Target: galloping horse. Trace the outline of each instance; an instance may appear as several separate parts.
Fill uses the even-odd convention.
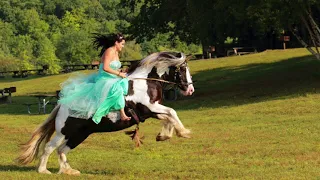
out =
[[[45,122],[40,125],[34,132],[31,138],[23,147],[23,152],[17,159],[20,164],[27,164],[33,161],[37,156],[39,152],[41,144],[45,142],[46,146],[41,146],[44,151],[40,159],[38,170],[39,173],[43,173],[50,174],[46,167],[49,156],[58,147],[58,152],[60,168],[59,173],[71,174],[76,175],[81,173],[79,171],[71,168],[67,161],[66,154],[72,149],[76,147],[86,139],[91,134],[97,132],[107,132],[118,131],[130,127],[151,117],[163,120],[163,126],[161,131],[157,136],[157,141],[162,141],[171,138],[175,130],[177,136],[188,138],[191,130],[186,129],[180,120],[175,110],[171,108],[161,105],[162,99],[162,90],[164,85],[169,83],[177,85],[180,89],[181,93],[186,96],[193,94],[194,90],[190,73],[187,64],[186,57],[183,53],[167,52],[161,52],[152,54],[143,59],[136,67],[131,67],[128,72],[129,84],[129,88],[128,95],[125,97],[126,103],[125,112],[132,117],[130,121],[121,121],[119,112],[111,113],[104,117],[99,124],[95,124],[91,119],[80,119],[69,116],[69,109],[61,105],[57,105],[53,110]],[[55,136],[50,140],[54,132],[56,132]]]

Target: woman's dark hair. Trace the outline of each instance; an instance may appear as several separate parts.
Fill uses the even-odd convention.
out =
[[[105,50],[114,45],[116,41],[118,42],[122,42],[120,41],[125,40],[125,38],[121,33],[106,35],[99,34],[95,33],[93,37],[93,45],[94,45],[96,49],[102,48],[100,53],[99,56],[102,56]]]

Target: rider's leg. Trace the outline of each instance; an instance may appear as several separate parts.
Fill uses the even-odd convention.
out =
[[[121,120],[126,121],[131,119],[131,117],[128,117],[125,113],[124,108],[120,109],[120,114]]]

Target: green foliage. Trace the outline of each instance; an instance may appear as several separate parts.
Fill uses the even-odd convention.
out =
[[[65,34],[61,37],[59,42],[57,46],[60,50],[57,54],[58,58],[66,60],[63,62],[66,64],[77,64],[90,63],[91,61],[90,53],[90,48],[92,48],[92,46],[89,38],[87,33],[86,32],[80,31],[72,31],[66,34]]]
[[[33,57],[33,47],[35,43],[35,40],[29,35],[19,35],[14,37],[12,42],[11,51],[12,55],[22,60],[28,61],[32,59]]]
[[[128,41],[130,42],[126,42],[125,47],[125,49],[124,47],[121,53],[120,58],[120,59],[125,60],[138,60],[142,59],[141,52],[140,54],[141,50],[141,49],[140,45],[137,44],[133,41]]]
[[[2,0],[0,3],[0,56],[5,58],[1,61],[5,61],[6,57],[16,59],[15,66],[18,69],[24,69],[35,68],[41,65],[49,65],[49,73],[58,73],[61,67],[66,64],[76,64],[91,63],[94,59],[98,59],[98,51],[93,48],[92,43],[92,33],[99,33],[106,34],[122,32],[130,37],[121,58],[128,59],[139,59],[153,52],[165,50],[175,51],[181,51],[188,53],[199,52],[199,46],[192,44],[187,44],[183,42],[184,40],[174,36],[172,32],[158,33],[156,37],[150,41],[144,40],[142,44],[135,44],[135,37],[128,30],[140,10],[138,8],[143,6],[143,2],[139,3],[136,9],[137,11],[132,13],[129,6],[122,6],[122,0],[27,0]]]
[[[136,37],[138,42],[142,42],[156,37],[160,33],[165,33],[172,32],[174,36],[178,36],[181,41],[189,43],[201,44],[205,48],[210,45],[223,46],[228,37],[238,40],[234,42],[245,46],[257,45],[267,49],[267,41],[270,36],[279,37],[284,29],[287,30],[294,26],[301,28],[302,24],[301,19],[302,16],[306,16],[310,9],[310,13],[319,24],[319,13],[320,1],[312,0],[272,0],[268,1],[264,0],[258,0],[254,1],[248,0],[237,1],[231,0],[177,0],[173,1],[165,0],[122,0],[125,6],[130,6],[132,10],[139,13],[132,21],[129,31]]]
[[[37,65],[48,65],[49,69],[48,68],[48,73],[54,74],[59,73],[60,68],[59,63],[59,59],[56,57],[55,52],[56,49],[50,40],[45,36],[39,38],[41,38],[42,39],[36,42],[39,43],[34,46],[38,49],[36,49],[36,52],[38,52],[37,57]]]
[[[6,57],[2,55],[0,55],[0,71],[10,71],[17,70],[17,65],[19,64],[19,60],[13,57]]]
[[[116,28],[116,21],[112,20],[107,21],[109,20],[106,21],[102,23],[102,27],[101,27],[100,31],[106,34],[109,34],[117,31]]]
[[[192,43],[188,45],[186,42],[181,41],[179,37],[177,36],[173,36],[173,34],[171,33],[160,33],[155,36],[155,37],[148,41],[146,40],[143,42],[139,44],[141,44],[142,52],[143,52],[145,56],[152,53],[162,51],[178,51],[183,52],[187,54],[190,54],[195,53],[193,54],[200,53],[202,52],[201,46]]]
[[[4,22],[0,20],[0,55],[5,56],[10,56],[10,44],[13,42],[11,42],[14,36],[14,32],[15,30],[12,24],[5,22]]]
[[[38,13],[35,9],[32,9],[28,10],[22,11],[18,13],[18,19],[16,19],[20,22],[16,24],[16,28],[18,29],[19,33],[20,34],[24,34],[22,35],[28,34],[33,36],[37,36],[42,33],[46,33],[48,31],[49,27],[49,26],[45,21],[40,19],[40,17]]]
[[[97,58],[98,52],[92,46],[91,42],[92,33],[98,32],[106,34],[123,31],[130,25],[127,21],[119,19],[119,14],[123,14],[117,7],[120,1],[100,1],[94,0],[90,1],[84,0],[30,0],[26,2],[22,0],[9,1],[9,0],[0,1],[0,55],[2,58],[1,62],[5,64],[10,64],[10,69],[14,69],[12,63],[4,62],[7,58],[7,62],[13,58],[16,69],[27,69],[34,68],[40,65],[49,65],[49,73],[58,73],[62,65],[67,64],[76,64],[91,63],[92,60]],[[139,49],[135,49],[133,54],[127,57],[141,57]]]
[[[65,15],[64,16],[61,21],[62,29],[62,30],[66,32],[71,31],[80,31],[82,20],[87,17],[85,17],[84,10],[82,9],[75,9],[71,11],[73,12],[66,11]]]

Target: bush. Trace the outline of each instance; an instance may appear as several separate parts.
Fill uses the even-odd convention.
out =
[[[0,71],[9,71],[18,70],[19,68],[19,60],[13,57],[8,57],[0,56]]]
[[[120,59],[123,60],[138,60],[142,59],[141,48],[139,44],[137,44],[133,41],[128,41],[123,49],[120,55]]]

